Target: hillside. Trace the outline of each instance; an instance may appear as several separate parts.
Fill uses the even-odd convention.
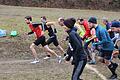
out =
[[[108,10],[112,10],[119,11],[120,9],[120,0],[0,0],[0,4],[8,5],[21,6],[29,6],[38,7],[42,7],[57,8],[72,8],[87,9],[93,9]]]

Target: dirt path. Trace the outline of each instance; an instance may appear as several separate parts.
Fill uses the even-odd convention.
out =
[[[10,74],[10,73],[18,73],[16,71],[19,71],[20,72],[23,71],[24,73],[31,73],[31,71],[30,70],[28,70],[30,68],[30,66],[35,67],[36,65],[41,65],[41,69],[43,69],[42,67],[44,67],[43,65],[40,64],[43,64],[44,62],[43,62],[44,60],[41,60],[41,62],[35,65],[32,65],[30,64],[30,61],[32,61],[32,60],[10,60],[10,61],[0,61],[0,65],[3,66],[3,70],[0,70],[0,73],[2,73],[3,72],[4,73],[5,70],[4,69],[6,67],[6,69],[8,69],[6,72],[5,72]],[[90,65],[88,65],[88,64],[86,65],[86,70],[89,70],[95,73],[98,77],[100,77],[100,80],[107,80],[106,77],[98,71],[98,70]],[[58,64],[58,67],[59,65],[61,66],[61,65],[65,63],[59,64],[58,63],[57,64],[55,59],[51,59],[51,61],[56,62],[51,64],[57,65]],[[14,67],[14,69],[9,69],[9,67],[7,68],[7,66],[11,66],[12,67],[12,66],[16,66],[19,65],[19,67]],[[25,68],[26,70],[25,70],[26,72],[24,72],[24,70],[23,69]],[[49,68],[51,67],[51,65],[49,65]],[[44,61],[48,63],[49,61],[47,62],[47,61]],[[26,64],[25,66],[22,65]],[[18,68],[18,69],[15,69],[15,68]],[[19,70],[22,69],[21,71]],[[28,68],[27,70],[26,68]],[[36,68],[35,71],[36,71]],[[46,65],[44,64],[44,65]],[[20,66],[22,66],[20,67]],[[25,67],[25,66],[27,66]],[[48,66],[47,67],[48,67]],[[65,66],[64,66],[65,67]],[[23,68],[23,69],[22,68]],[[12,71],[13,70],[13,71]]]
[[[102,74],[95,68],[94,68],[91,66],[87,64],[86,67],[88,69],[93,71],[103,80],[107,80],[107,78]]]
[[[12,60],[10,61],[0,61],[0,65],[3,64],[10,64],[17,63],[21,63],[30,62],[32,60]]]

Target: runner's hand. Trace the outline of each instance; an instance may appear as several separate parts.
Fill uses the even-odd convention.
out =
[[[98,44],[96,43],[91,44],[94,46],[95,46]]]

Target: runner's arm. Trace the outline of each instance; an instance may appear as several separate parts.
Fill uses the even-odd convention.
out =
[[[46,24],[49,28],[49,26],[53,26],[54,30],[54,33],[57,33],[56,27],[54,26],[56,26],[55,22],[47,22]]]
[[[108,42],[107,39],[107,35],[106,37],[105,33],[106,35],[105,30],[104,30],[99,33],[101,38],[102,38],[102,41],[100,41],[96,44],[99,45],[104,44],[104,43]]]

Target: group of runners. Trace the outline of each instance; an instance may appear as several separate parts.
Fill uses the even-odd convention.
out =
[[[71,80],[84,80],[80,77],[84,69],[86,64],[96,64],[96,60],[95,57],[96,53],[93,51],[97,50],[99,53],[99,60],[106,65],[111,72],[113,74],[108,78],[111,79],[116,79],[117,77],[116,68],[117,70],[118,64],[112,61],[113,57],[113,56],[117,54],[119,59],[120,57],[120,21],[118,20],[116,20],[109,22],[108,21],[106,18],[102,19],[103,23],[106,27],[104,29],[99,23],[98,25],[98,21],[96,17],[91,17],[87,20],[88,19],[78,18],[79,19],[72,18],[68,18],[66,19],[62,17],[59,18],[57,22],[51,22],[46,20],[48,19],[44,16],[43,15],[40,19],[40,23],[32,22],[32,17],[30,16],[26,16],[25,19],[25,21],[28,25],[31,30],[32,31],[27,34],[29,35],[33,33],[35,34],[36,38],[36,39],[30,46],[34,59],[35,60],[30,63],[38,63],[39,61],[36,51],[34,47],[39,45],[41,44],[44,49],[45,50],[47,55],[46,56],[44,59],[48,59],[51,58],[52,54],[56,56],[59,63],[64,60],[67,61],[73,60],[71,62],[74,67]],[[64,30],[68,35],[67,35],[65,40],[67,41],[68,45],[67,51],[63,51],[65,50],[60,46],[56,33],[57,33],[56,27],[57,25],[55,24],[59,24]],[[53,50],[49,48],[49,44],[50,44],[53,43],[63,54],[60,55],[64,55],[63,57],[59,55]],[[46,31],[48,31],[48,35],[49,37],[47,40],[44,33]],[[113,50],[116,48],[118,51],[114,53]],[[92,52],[92,53],[90,52],[91,50]]]

